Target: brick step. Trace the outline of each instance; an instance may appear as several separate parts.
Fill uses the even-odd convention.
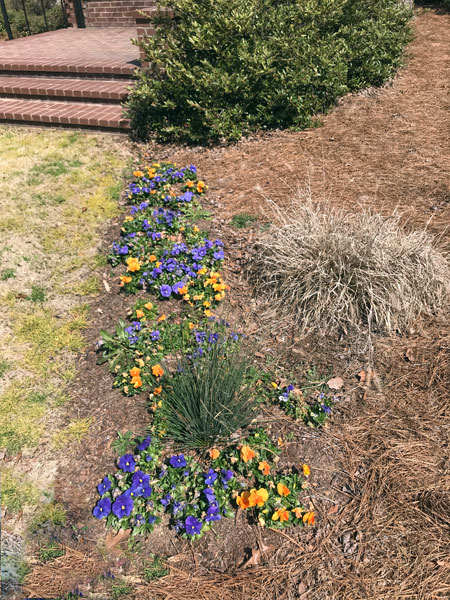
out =
[[[48,100],[87,101],[94,100],[109,103],[119,103],[127,97],[127,88],[132,85],[132,80],[111,80],[59,78],[29,77],[21,76],[0,76],[0,97],[37,97]]]
[[[65,63],[61,62],[56,59],[52,62],[44,60],[40,61],[34,61],[31,59],[26,62],[12,60],[5,61],[0,55],[0,73],[7,73],[12,72],[26,75],[28,73],[57,76],[90,77],[100,77],[104,76],[127,79],[132,78],[135,70],[139,64],[138,60],[135,64],[106,64],[98,62],[94,60],[86,60],[85,64],[71,63],[69,62]]]
[[[129,120],[123,117],[121,105],[115,104],[105,104],[81,102],[48,101],[28,99],[0,98],[0,122],[16,123],[32,125],[49,125],[128,132],[130,128]]]

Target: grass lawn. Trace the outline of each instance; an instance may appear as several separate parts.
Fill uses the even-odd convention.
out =
[[[79,443],[89,428],[89,419],[75,421],[68,427],[62,427],[60,422],[70,398],[67,388],[76,376],[75,356],[84,346],[84,331],[89,322],[89,303],[102,287],[99,271],[104,259],[98,252],[105,226],[118,212],[118,202],[122,188],[122,174],[128,160],[126,145],[112,138],[78,133],[2,128],[0,132],[0,177],[2,192],[2,219],[0,225],[0,442],[6,464],[2,477],[3,530],[7,532],[9,527],[22,532],[27,525],[27,515],[43,502],[49,503],[53,496],[54,461],[51,455],[65,442]]]

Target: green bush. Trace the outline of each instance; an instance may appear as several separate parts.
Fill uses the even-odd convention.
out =
[[[397,0],[171,0],[165,4],[174,11],[175,18],[169,18],[162,10],[155,19],[156,35],[139,42],[150,65],[148,69],[140,71],[138,82],[127,104],[133,127],[138,137],[145,138],[152,134],[162,141],[186,141],[192,143],[204,143],[222,139],[235,140],[251,130],[311,126],[315,115],[325,111],[344,93],[370,85],[378,85],[390,77],[401,62],[403,48],[412,35],[408,23],[412,11]]]

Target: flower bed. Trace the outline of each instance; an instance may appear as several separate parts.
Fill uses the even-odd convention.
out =
[[[245,511],[260,525],[275,528],[314,523],[314,513],[302,505],[300,498],[310,472],[308,465],[280,468],[281,440],[276,444],[264,429],[247,426],[245,407],[252,409],[259,403],[278,405],[290,416],[312,426],[321,426],[331,412],[332,401],[322,391],[307,401],[299,388],[279,383],[261,369],[247,368],[243,357],[241,373],[233,371],[244,335],[233,330],[228,323],[213,314],[229,290],[220,273],[225,254],[221,240],[212,240],[192,222],[201,209],[199,200],[208,187],[198,177],[194,165],[178,169],[173,163],[153,163],[134,172],[135,179],[128,187],[128,199],[133,205],[124,220],[119,239],[113,243],[109,259],[113,266],[126,265],[126,272],[120,275],[120,286],[125,293],[151,292],[153,300],[141,297],[130,310],[126,321],[120,319],[114,333],[101,331],[100,362],[107,363],[114,378],[114,385],[130,396],[144,392],[149,394],[149,435],[126,447],[119,460],[117,473],[105,477],[98,487],[100,498],[92,513],[114,529],[132,529],[134,534],[145,534],[164,521],[182,536],[194,539],[209,530],[216,521],[233,516],[237,509]],[[221,389],[211,393],[219,396],[230,387],[229,398],[236,411],[242,410],[243,431],[235,442],[237,429],[242,430],[238,413],[233,437],[201,448],[187,443],[174,451],[169,396],[181,378],[199,373],[221,385]],[[169,299],[179,301],[171,312],[163,308]],[[217,378],[217,365],[226,372],[223,381]],[[186,399],[187,409],[196,408],[194,398]],[[192,419],[200,419],[201,412],[193,410]],[[196,371],[198,364],[207,366],[204,371]],[[248,403],[244,391],[251,396]]]

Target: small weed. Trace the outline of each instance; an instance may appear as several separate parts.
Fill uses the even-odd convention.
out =
[[[0,378],[2,378],[6,372],[10,369],[11,366],[9,362],[5,360],[0,360]]]
[[[231,220],[231,225],[236,228],[240,229],[249,227],[250,225],[258,220],[256,216],[249,213],[244,212],[234,215]]]
[[[86,418],[73,421],[64,429],[55,433],[52,439],[52,444],[55,449],[60,449],[70,443],[80,443],[89,431],[92,420],[91,418]]]
[[[117,439],[111,445],[112,449],[119,454],[124,454],[132,445],[133,438],[133,434],[131,431],[127,431],[127,432],[123,434],[120,432],[117,433]]]
[[[166,564],[161,557],[151,554],[150,557],[152,562],[149,562],[144,568],[143,573],[143,577],[146,582],[151,582],[151,581],[165,576],[169,574],[169,570],[166,566]]]
[[[105,267],[108,265],[108,259],[106,254],[103,254],[99,253],[94,256],[92,260],[94,268],[98,268]]]
[[[16,513],[26,505],[35,505],[39,499],[39,491],[30,483],[24,480],[23,475],[19,478],[15,476],[11,469],[3,469],[1,475],[2,505],[11,513]]]
[[[125,583],[121,583],[113,584],[111,587],[111,596],[112,600],[118,600],[118,599],[131,593],[133,591],[132,590],[131,586],[124,582]]]
[[[46,563],[54,560],[64,555],[65,551],[60,544],[55,542],[51,542],[46,546],[41,546],[39,549],[39,557],[40,561]]]
[[[80,283],[75,285],[67,291],[74,294],[84,296],[97,294],[100,290],[100,283],[98,275],[93,275],[86,280]]]
[[[61,504],[52,502],[44,505],[33,518],[29,526],[29,530],[33,532],[37,531],[47,524],[58,527],[64,526],[66,523],[67,515],[65,510]]]
[[[44,302],[45,298],[45,290],[41,286],[33,285],[32,288],[31,293],[28,297],[28,299],[34,302]]]
[[[73,160],[69,160],[57,154],[54,154],[49,156],[31,168],[29,173],[28,182],[29,185],[35,185],[41,183],[44,178],[56,178],[69,172],[72,168],[76,168],[82,166],[82,162],[77,159]]]
[[[5,281],[11,278],[14,278],[16,274],[14,269],[10,268],[7,268],[2,271],[0,277],[1,275],[1,280]]]
[[[68,134],[61,142],[60,145],[62,148],[66,148],[78,142],[80,137],[79,133]]]

